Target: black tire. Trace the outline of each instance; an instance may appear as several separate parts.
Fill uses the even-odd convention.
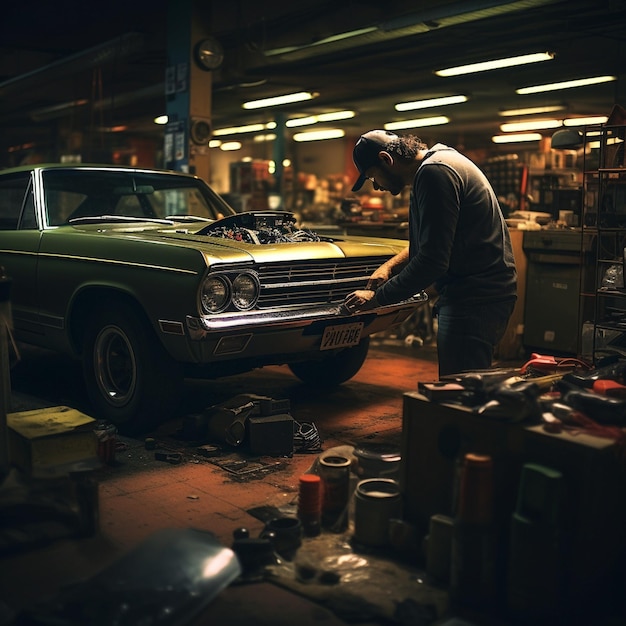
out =
[[[85,331],[83,347],[83,372],[89,397],[97,417],[115,424],[120,432],[128,434],[138,434],[155,426],[166,418],[171,417],[182,387],[182,369],[167,354],[158,341],[144,316],[135,307],[123,302],[118,302],[93,314]]]
[[[331,387],[339,385],[355,376],[361,368],[367,356],[369,348],[369,337],[365,337],[358,345],[331,354],[323,359],[292,363],[289,367],[293,374],[305,383],[322,387]]]

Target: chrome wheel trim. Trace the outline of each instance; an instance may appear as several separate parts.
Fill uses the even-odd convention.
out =
[[[132,397],[137,387],[137,366],[134,349],[126,333],[120,328],[116,326],[106,326],[97,335],[94,347],[94,373],[99,388],[103,396],[109,404],[118,407],[126,405]]]

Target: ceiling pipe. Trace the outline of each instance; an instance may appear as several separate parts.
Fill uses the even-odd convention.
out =
[[[0,83],[0,97],[6,97],[12,93],[40,85],[43,79],[47,83],[67,75],[122,59],[143,50],[145,43],[145,37],[138,33],[127,33],[99,45],[58,60],[30,72],[25,73]]]
[[[512,0],[508,2],[493,0],[476,0],[472,2],[459,1],[447,6],[438,6],[433,8],[388,19],[379,23],[353,26],[354,30],[343,33],[337,33],[318,40],[302,44],[284,45],[262,51],[265,63],[269,61],[279,62],[301,60],[355,48],[393,40],[399,40],[406,37],[448,27],[554,3],[556,0]]]

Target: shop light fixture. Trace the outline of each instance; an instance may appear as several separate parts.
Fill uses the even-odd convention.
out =
[[[264,124],[260,123],[233,127],[227,127],[213,130],[212,134],[214,137],[255,132],[259,132],[276,128],[276,122],[272,121]]]
[[[424,127],[447,124],[450,121],[448,117],[444,116],[436,116],[434,117],[424,118],[385,123],[383,128],[386,130],[398,130]]]
[[[454,104],[466,102],[469,99],[464,95],[455,95],[453,96],[449,96],[397,103],[394,108],[398,111],[405,111],[421,109]]]
[[[294,134],[293,139],[297,142],[302,142],[323,140],[340,138],[345,136],[345,131],[340,129],[329,129],[327,130],[311,131]]]
[[[503,132],[520,132],[536,130],[555,129],[560,127],[564,124],[562,120],[552,119],[536,119],[523,122],[504,123],[500,125],[500,130]]]
[[[603,124],[608,120],[608,116],[597,116],[593,117],[587,117],[559,119],[541,119],[531,120],[524,122],[504,123],[500,125],[500,130],[507,133],[512,132],[520,132],[537,130],[556,129],[565,126],[573,127],[574,126],[581,126],[597,124]]]
[[[497,144],[539,141],[542,139],[542,135],[539,133],[523,133],[519,134],[498,135],[492,137],[492,142]]]
[[[566,81],[526,87],[517,89],[515,93],[522,95],[541,93],[558,90],[585,86],[594,85],[617,80],[616,76],[607,75]]]
[[[352,118],[356,115],[354,111],[347,110],[343,111],[340,111],[309,116],[298,118],[293,118],[286,121],[285,125],[288,127],[297,127],[326,122],[338,121]]]
[[[253,136],[253,141],[259,143],[265,142],[272,141],[276,139],[276,134],[272,133],[267,134],[257,135]]]
[[[624,140],[618,137],[611,138],[607,138],[604,145],[608,146],[611,145],[615,145],[619,144],[624,143]],[[587,142],[586,144],[589,149],[601,149],[601,141],[600,140],[596,141]]]
[[[593,117],[568,118],[563,120],[563,124],[570,127],[575,126],[582,126],[603,124],[608,121],[608,116],[597,116]]]
[[[229,142],[225,142],[220,145],[220,149],[224,151],[235,151],[241,149],[242,145],[240,142],[236,141],[233,141]]]
[[[222,144],[222,142],[223,141],[214,139],[215,140],[210,140],[208,143],[208,147],[211,148],[219,148]]]
[[[295,118],[290,119],[285,122],[285,126],[291,128],[304,126],[308,125],[312,125],[318,122],[317,116],[305,116],[307,117]]]
[[[554,59],[554,53],[549,52],[535,53],[471,64],[434,71],[437,76],[448,77],[480,72],[533,63],[545,61]]]
[[[537,115],[555,112],[565,109],[565,105],[549,105],[547,106],[522,108],[505,110],[499,111],[499,116],[506,117],[514,117],[528,115]]]
[[[280,96],[273,97],[250,101],[243,103],[242,106],[245,109],[253,109],[264,108],[299,102],[310,100],[320,94],[309,92],[296,92],[298,93],[287,94]]]

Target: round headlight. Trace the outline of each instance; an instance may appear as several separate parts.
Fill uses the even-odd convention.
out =
[[[246,310],[250,309],[255,305],[259,295],[258,282],[252,274],[243,273],[238,275],[233,281],[232,286],[232,301],[234,306],[240,310]]]
[[[222,276],[208,276],[204,282],[201,293],[201,303],[205,312],[210,313],[218,313],[225,309],[229,304],[230,286],[226,278]]]

